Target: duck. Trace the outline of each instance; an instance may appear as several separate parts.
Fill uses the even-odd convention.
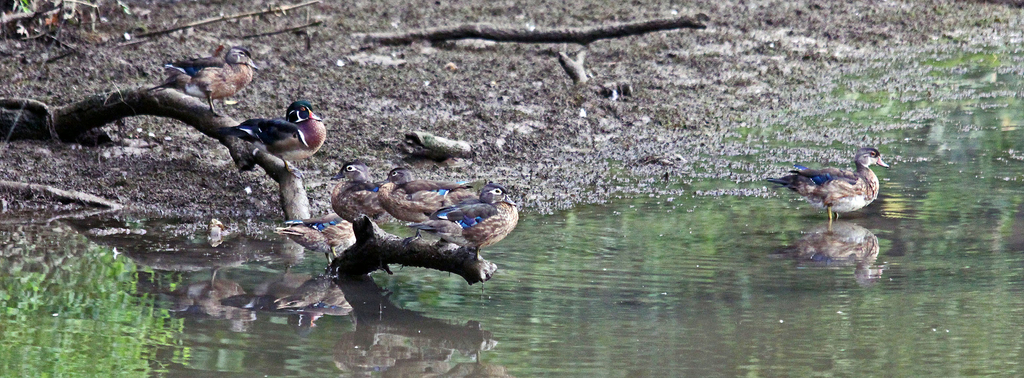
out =
[[[381,183],[371,182],[368,165],[358,159],[346,163],[336,175],[331,180],[347,179],[349,181],[343,181],[334,186],[331,193],[331,205],[335,213],[348,222],[354,222],[364,214],[373,220],[380,220],[386,217],[387,213],[381,205],[378,196]]]
[[[501,185],[494,183],[488,183],[481,190],[478,198],[465,200],[456,205],[443,208],[432,213],[427,221],[409,224],[410,227],[438,235],[444,240],[457,245],[474,249],[476,253],[476,260],[480,260],[480,249],[494,244],[502,240],[514,230],[519,220],[519,216],[516,204],[510,200],[507,190]]]
[[[307,100],[299,100],[290,104],[286,110],[286,115],[284,119],[280,118],[266,119],[261,118],[249,119],[237,126],[219,128],[216,132],[222,136],[233,136],[256,144],[258,148],[282,159],[285,163],[286,168],[297,177],[302,177],[302,173],[290,166],[287,162],[302,160],[310,157],[320,149],[326,139],[326,128],[321,118],[314,113],[311,103]]]
[[[339,256],[341,251],[343,251],[356,243],[356,237],[351,223],[335,214],[331,214],[320,218],[303,220],[292,220],[285,222],[286,227],[275,228],[275,233],[285,236],[307,249],[324,253],[329,263]]]
[[[794,191],[803,197],[814,207],[827,210],[830,226],[833,219],[833,214],[856,211],[870,204],[876,199],[879,192],[879,180],[870,167],[876,164],[885,168],[890,168],[882,159],[878,149],[871,147],[863,147],[858,150],[854,159],[856,169],[852,171],[835,168],[812,169],[799,165],[795,165],[796,170],[791,170],[792,175],[766,180]]]
[[[152,89],[174,88],[188,95],[207,100],[210,112],[217,116],[221,115],[215,110],[212,100],[225,98],[235,95],[251,82],[257,67],[253,61],[251,52],[246,47],[236,46],[229,49],[222,58],[215,56],[185,60],[165,64],[164,69],[166,76],[164,82]]]
[[[410,168],[400,167],[390,171],[388,175],[388,181],[380,186],[377,194],[382,208],[395,218],[407,222],[424,222],[430,220],[430,215],[439,209],[457,204],[464,200],[476,197],[476,193],[471,190],[472,186],[467,184],[447,181],[417,180]]]

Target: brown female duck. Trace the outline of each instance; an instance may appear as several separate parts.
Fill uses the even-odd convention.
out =
[[[881,158],[880,153],[877,149],[867,147],[859,149],[854,159],[856,170],[851,171],[834,168],[812,169],[796,164],[796,170],[790,171],[793,175],[769,179],[767,181],[779,184],[796,192],[807,200],[812,206],[828,210],[830,225],[833,218],[832,213],[851,212],[862,208],[869,204],[877,197],[879,190],[879,180],[870,168],[873,163],[886,168],[890,167]]]
[[[402,167],[393,169],[389,174],[387,182],[380,186],[377,196],[383,209],[397,219],[410,222],[423,222],[429,220],[429,215],[444,207],[453,205],[477,195],[471,191],[471,185],[461,183],[429,180],[416,180],[411,170]]]
[[[345,178],[349,181],[339,183],[332,189],[331,198],[332,209],[342,218],[350,222],[354,222],[364,214],[374,220],[379,220],[387,216],[387,212],[382,208],[378,196],[380,184],[372,182],[370,178],[369,169],[366,164],[359,160],[355,160],[344,165],[339,173],[331,179],[338,179]]]
[[[285,236],[309,250],[325,253],[329,262],[338,256],[340,252],[355,244],[356,240],[352,224],[334,214],[322,218],[306,220],[295,220],[286,222],[289,227],[276,228],[275,233]]]
[[[223,58],[215,57],[210,57],[186,60],[165,64],[164,69],[167,77],[162,84],[152,89],[173,88],[191,96],[206,99],[211,112],[218,115],[211,100],[226,98],[234,95],[250,83],[257,68],[252,59],[251,52],[243,47],[236,46],[229,49]]]
[[[489,183],[482,188],[478,199],[468,199],[454,206],[443,208],[431,214],[430,220],[419,223],[410,224],[410,227],[436,234],[448,242],[475,249],[477,261],[480,259],[480,248],[492,245],[503,239],[516,227],[519,217],[515,203],[510,200],[506,189],[500,185],[493,183]]]

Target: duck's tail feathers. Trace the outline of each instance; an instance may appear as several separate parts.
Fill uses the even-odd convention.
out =
[[[771,178],[767,179],[767,181],[773,183],[781,185],[785,187],[787,187],[791,185],[792,184],[795,177],[794,175],[789,175],[791,176],[787,176],[778,178]]]

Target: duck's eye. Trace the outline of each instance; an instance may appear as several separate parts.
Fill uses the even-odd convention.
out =
[[[354,171],[355,169],[355,167],[353,166],[348,166],[344,168],[348,171]]]
[[[500,189],[495,189],[490,192],[493,194],[498,195],[502,194],[502,190]]]

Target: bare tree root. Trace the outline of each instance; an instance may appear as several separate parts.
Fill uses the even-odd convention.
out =
[[[83,133],[125,117],[147,115],[173,118],[189,125],[208,136],[219,140],[229,151],[237,167],[246,170],[258,165],[274,180],[279,184],[280,203],[286,219],[309,219],[309,202],[301,180],[289,171],[281,159],[257,149],[252,144],[233,137],[222,137],[215,131],[221,127],[236,126],[240,123],[229,117],[213,115],[203,101],[174,90],[138,88],[94,95],[76,103],[58,107],[52,107],[38,101],[26,99],[0,99],[0,136],[4,136],[6,140],[32,139],[41,140],[56,138],[66,142],[73,142]]]
[[[570,77],[573,80],[574,84],[583,84],[588,83],[589,79],[584,66],[584,62],[586,55],[586,50],[583,50],[577,53],[577,59],[571,59],[565,52],[559,52],[558,61],[560,65]]]
[[[461,276],[470,284],[488,281],[497,269],[495,264],[485,260],[477,260],[473,250],[445,242],[430,243],[422,239],[414,240],[406,244],[404,239],[384,231],[365,216],[356,221],[353,226],[357,241],[332,262],[328,272],[341,276],[361,276],[380,269],[390,272],[388,264],[396,264],[433,269],[452,273]]]
[[[484,39],[502,42],[537,43],[574,43],[586,45],[597,40],[615,38],[683,28],[704,29],[710,18],[702,13],[695,16],[686,16],[675,18],[666,18],[588,27],[576,28],[549,29],[545,30],[498,26],[489,24],[468,24],[451,27],[430,28],[400,33],[371,33],[353,35],[364,43],[374,43],[384,45],[403,45],[425,40],[435,42],[465,39]]]
[[[0,180],[0,189],[4,189],[21,193],[24,195],[42,195],[64,201],[81,203],[92,206],[104,207],[113,210],[122,209],[122,205],[112,201],[90,194],[76,191],[64,190],[45,185],[24,183],[2,180]]]

